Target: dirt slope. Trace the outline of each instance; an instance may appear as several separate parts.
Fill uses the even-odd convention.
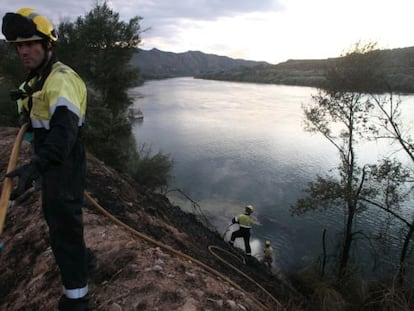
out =
[[[159,242],[191,256],[222,273],[249,293],[240,290],[194,262],[176,255],[136,236],[113,222],[86,202],[84,212],[86,245],[94,251],[98,259],[98,266],[90,280],[90,293],[96,310],[261,310],[255,299],[268,306],[270,310],[277,310],[277,305],[268,298],[254,285],[215,258],[208,250],[208,245],[215,245],[231,252],[236,252],[224,243],[218,233],[207,229],[193,215],[182,212],[178,207],[172,206],[166,197],[145,190],[109,168],[92,156],[88,154],[88,171],[87,190],[98,203],[119,219],[138,231]],[[41,213],[39,193],[29,192],[9,209],[3,234],[0,239],[4,246],[0,253],[0,310],[56,310],[57,302],[61,294],[59,275],[48,241],[47,227]],[[291,301],[291,292],[274,276],[268,273],[263,265],[253,262],[246,265],[223,253],[222,256],[260,284],[290,310],[300,310],[296,303]],[[16,128],[0,128],[0,175],[3,179],[11,150],[17,132]],[[30,157],[30,147],[26,142],[21,148],[20,164]]]

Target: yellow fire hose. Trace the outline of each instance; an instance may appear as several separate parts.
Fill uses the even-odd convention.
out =
[[[6,216],[8,208],[12,203],[9,201],[13,185],[12,179],[7,177],[4,178],[3,185],[0,200],[0,237],[2,233]],[[14,143],[11,154],[6,173],[10,172],[16,168],[16,166],[21,145],[25,133],[29,125],[26,123],[20,129]]]
[[[169,246],[161,243],[135,230],[112,215],[94,200],[89,193],[85,191],[84,195],[88,202],[105,216],[108,217],[111,221],[125,229],[134,235],[177,256],[190,261],[198,265],[226,282],[230,285],[242,292],[252,300],[256,305],[258,310],[286,310],[279,301],[275,298],[260,285],[250,278],[246,277],[262,290],[267,296],[272,301],[277,305],[270,308],[264,305],[249,293],[244,290],[238,285],[221,273],[200,261]],[[11,178],[5,178],[1,195],[0,216],[0,235],[1,235],[8,207],[10,205],[9,200],[13,184]],[[7,170],[9,172],[15,169],[20,148],[24,135],[28,125],[24,124],[20,129],[14,143]],[[242,276],[247,276],[241,272]],[[219,258],[221,261],[225,261],[223,259]]]
[[[99,211],[106,216],[116,224],[122,227],[134,235],[148,242],[153,245],[157,246],[179,257],[190,261],[196,264],[218,277],[225,281],[232,286],[240,291],[244,292],[257,306],[259,308],[256,310],[272,310],[265,306],[259,301],[255,298],[249,293],[244,290],[238,285],[232,281],[227,277],[211,267],[196,259],[173,248],[169,246],[159,242],[139,232],[122,222],[111,214],[96,202],[89,194],[90,193],[85,192],[85,198]],[[286,310],[277,308],[275,310]],[[278,306],[282,306],[281,305],[278,301]]]

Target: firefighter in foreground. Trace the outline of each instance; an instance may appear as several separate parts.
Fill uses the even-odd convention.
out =
[[[247,256],[251,256],[250,237],[250,233],[252,226],[254,222],[252,217],[250,215],[253,213],[254,209],[252,205],[247,205],[246,207],[245,205],[245,210],[244,214],[241,214],[233,218],[232,221],[233,224],[237,223],[241,227],[236,231],[232,233],[229,243],[233,245],[236,238],[242,237],[244,241],[245,248],[246,254]]]
[[[49,228],[50,240],[55,259],[60,270],[63,287],[63,294],[59,302],[59,310],[88,310],[87,257],[83,231],[82,204],[84,190],[86,166],[85,152],[80,138],[81,130],[85,120],[87,91],[84,82],[71,68],[56,60],[52,48],[58,37],[56,31],[49,19],[37,13],[32,8],[23,8],[14,13],[7,13],[3,18],[2,31],[7,41],[13,44],[19,57],[28,73],[28,77],[15,94],[18,100],[20,113],[26,116],[33,133],[34,153],[30,162],[5,175],[9,177],[18,177],[17,187],[13,191],[11,199],[16,199],[32,186],[33,182],[40,176],[42,181],[42,209]]]

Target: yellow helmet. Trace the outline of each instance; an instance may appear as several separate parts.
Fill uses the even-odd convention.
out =
[[[251,214],[252,213],[254,212],[254,207],[251,205],[246,205],[245,207],[245,211]]]
[[[3,17],[2,32],[6,38],[6,42],[18,42],[48,39],[53,42],[57,41],[58,37],[57,33],[51,21],[44,16],[37,14],[33,8],[22,8],[14,13],[9,12]]]
[[[266,240],[265,243],[266,246],[270,246],[270,244],[271,244],[269,240]]]

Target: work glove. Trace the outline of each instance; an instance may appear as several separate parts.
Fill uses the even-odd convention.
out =
[[[26,192],[26,191],[33,186],[33,182],[40,177],[40,173],[37,167],[36,168],[36,163],[32,161],[30,163],[23,165],[5,175],[10,178],[19,177],[18,183],[16,188],[12,192],[10,198],[13,201],[20,196]]]
[[[25,123],[29,123],[30,125],[30,116],[29,112],[25,109],[22,109],[21,113],[19,115],[18,122],[20,126],[20,127],[24,125]]]

